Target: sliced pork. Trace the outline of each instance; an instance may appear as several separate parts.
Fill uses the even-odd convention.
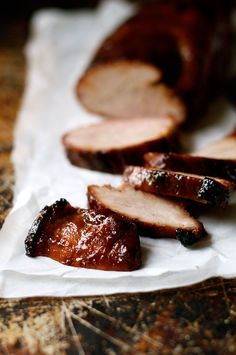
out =
[[[209,158],[201,156],[193,155],[182,154],[172,153],[164,153],[152,152],[145,154],[144,158],[146,166],[167,170],[179,172],[183,172],[188,173],[215,177],[228,180],[232,182],[236,183],[236,143],[235,145],[235,159],[227,159]],[[221,149],[220,153],[224,156],[224,148],[221,144]]]
[[[26,253],[30,257],[43,256],[49,257],[64,264],[77,267],[116,271],[129,271],[137,269],[141,267],[141,260],[140,243],[135,224],[122,217],[107,210],[100,210],[100,211],[75,208],[70,205],[65,199],[61,199],[50,206],[46,206],[40,213],[34,222],[25,241]]]
[[[210,177],[196,175],[170,171],[160,169],[129,166],[124,170],[124,181],[137,189],[147,192],[159,195],[164,195],[181,198],[188,199],[205,204],[210,204],[219,207],[225,207],[228,205],[229,195],[234,185],[227,181]]]
[[[159,83],[160,75],[160,71],[150,64],[130,61],[119,60],[108,63],[100,64],[91,68],[86,75],[82,77],[77,88],[77,93],[82,103],[91,111],[106,116],[111,117],[124,118],[128,119],[134,117],[156,117],[170,115],[175,119],[176,123],[180,123],[185,119],[186,111],[185,106],[180,98],[172,90],[162,83]]]
[[[225,137],[209,144],[207,146],[193,154],[194,156],[198,156],[202,157],[219,159],[230,160],[236,161],[236,130],[232,132],[232,133]]]
[[[138,230],[141,235],[148,236],[155,238],[177,238],[185,246],[191,245],[199,240],[205,235],[205,231],[203,225],[198,221],[191,217],[187,211],[177,202],[172,200],[137,190],[129,186],[124,186],[118,189],[110,186],[100,186],[92,185],[88,187],[88,200],[91,208],[106,208],[124,217],[137,224]]]
[[[143,154],[151,150],[158,151],[156,150],[167,151],[174,148],[175,142],[175,138],[176,126],[172,119],[167,117],[157,119],[151,118],[142,119],[140,118],[128,120],[122,119],[104,121],[99,123],[81,127],[68,133],[63,137],[63,141],[68,157],[72,164],[85,168],[114,173],[121,173],[126,165],[131,164],[139,165],[143,163]]]

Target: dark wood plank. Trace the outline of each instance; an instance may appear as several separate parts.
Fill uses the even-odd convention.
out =
[[[0,304],[0,315],[2,319],[0,323],[0,349],[15,353],[19,351],[25,353],[30,350],[34,353],[79,354],[113,354],[122,353],[135,354],[140,353],[163,354],[235,354],[236,350],[235,338],[236,322],[236,311],[235,307],[236,295],[236,283],[232,281],[225,281],[221,279],[215,279],[190,287],[174,290],[133,295],[120,295],[105,297],[69,298],[39,298],[16,300],[2,300]]]

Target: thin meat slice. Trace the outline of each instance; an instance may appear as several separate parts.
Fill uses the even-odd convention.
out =
[[[159,83],[161,74],[159,70],[152,65],[136,61],[124,60],[119,60],[93,66],[82,78],[77,86],[77,93],[81,101],[88,110],[110,117],[122,118],[143,117],[157,117],[170,114],[175,119],[176,123],[181,123],[185,118],[186,113],[185,106],[180,98],[169,88],[165,85]]]
[[[110,186],[100,186],[92,185],[88,187],[88,200],[91,208],[105,208],[124,216],[137,224],[138,230],[141,235],[157,238],[177,238],[185,246],[189,246],[196,242],[205,235],[205,231],[203,225],[198,221],[191,217],[189,214],[178,202],[151,194],[136,190],[129,186],[123,186],[119,188],[114,188]]]
[[[130,164],[134,164],[138,165],[143,163],[143,154],[151,150],[156,150],[167,151],[174,148],[176,126],[172,119],[167,117],[162,117],[157,120],[153,118],[140,119],[140,118],[128,120],[122,119],[118,120],[104,121],[99,123],[81,127],[68,133],[63,137],[63,141],[68,157],[72,164],[82,167],[90,169],[114,173],[121,173],[126,165]]]
[[[46,206],[40,213],[34,222],[25,241],[26,253],[30,257],[43,256],[49,257],[64,264],[77,267],[116,271],[129,271],[137,269],[141,267],[141,258],[140,243],[135,224],[120,216],[107,210],[92,210],[76,208],[72,207],[65,199],[61,199],[50,206]]]
[[[202,149],[192,154],[196,156],[219,159],[232,160],[236,161],[236,130],[230,134],[222,139],[216,141],[212,143],[211,143]]]
[[[146,167],[150,167],[179,172],[183,172],[188,173],[215,177],[228,180],[232,182],[236,183],[236,154],[235,155],[235,160],[229,159],[207,158],[207,157],[192,155],[172,153],[166,153],[150,152],[145,154],[144,158]]]
[[[228,205],[229,195],[234,185],[227,180],[217,179],[215,178],[196,175],[170,171],[160,169],[129,166],[124,170],[124,181],[137,189],[147,192],[159,195],[164,195],[188,199],[205,204],[209,204],[220,207],[225,207]]]

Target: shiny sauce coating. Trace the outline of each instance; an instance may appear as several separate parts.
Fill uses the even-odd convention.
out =
[[[119,216],[106,210],[99,211],[73,208],[66,200],[61,200],[50,206],[45,208],[33,225],[26,239],[26,254],[32,256],[47,256],[64,264],[77,267],[91,268],[116,271],[128,271],[138,269],[141,265],[141,255],[139,238],[134,224]],[[60,201],[65,204],[60,207]],[[43,212],[47,208],[47,213]]]

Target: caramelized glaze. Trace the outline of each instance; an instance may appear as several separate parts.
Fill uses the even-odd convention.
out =
[[[202,203],[225,208],[228,204],[230,191],[234,188],[234,184],[226,180],[191,174],[171,171],[154,168],[148,168],[133,166],[128,166],[124,172],[124,181],[137,189],[158,195],[164,195],[181,198],[188,199]]]
[[[135,225],[124,218],[106,210],[79,209],[72,207],[66,200],[62,199],[51,205],[44,208],[33,224],[25,241],[26,249],[26,254],[30,256],[46,256],[67,265],[79,267],[118,271],[128,271],[138,269],[141,265],[141,256],[139,239]]]

